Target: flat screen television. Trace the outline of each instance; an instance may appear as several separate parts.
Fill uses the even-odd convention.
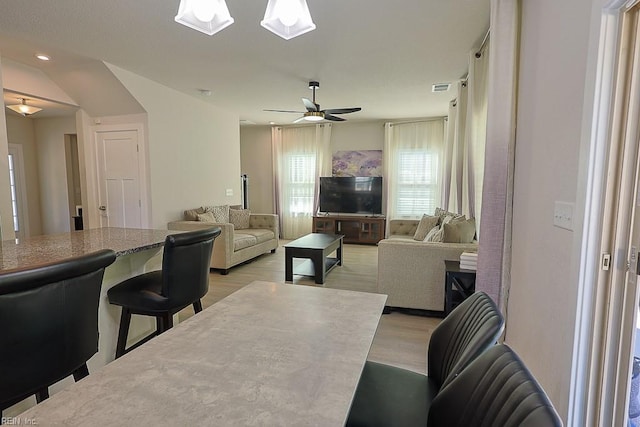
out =
[[[339,213],[378,214],[382,214],[382,177],[320,177],[320,184],[319,211],[326,213]]]

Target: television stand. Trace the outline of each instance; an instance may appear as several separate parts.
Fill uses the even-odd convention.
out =
[[[342,215],[339,214],[335,215],[313,216],[313,233],[342,234],[344,243],[371,244],[376,244],[384,238],[385,230],[385,216],[368,216]]]

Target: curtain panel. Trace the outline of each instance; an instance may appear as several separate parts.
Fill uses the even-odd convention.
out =
[[[476,219],[476,225],[479,239],[481,211],[486,139],[487,103],[489,53],[489,40],[484,46],[479,52],[475,50],[470,53],[469,66],[469,74],[466,82],[457,82],[458,97],[449,104],[449,111],[443,171],[443,183],[442,206],[452,212],[457,212]]]
[[[490,77],[488,88],[488,105],[487,140],[485,154],[485,169],[483,185],[482,225],[483,236],[479,243],[476,289],[483,291],[493,298],[507,318],[507,303],[510,285],[511,245],[512,204],[516,117],[518,71],[518,45],[520,2],[509,0],[491,0],[491,31],[492,45],[489,57]]]
[[[441,200],[442,175],[441,171],[444,152],[444,134],[445,122],[443,118],[432,120],[406,123],[385,123],[385,141],[383,153],[384,183],[387,204],[386,209],[386,215],[388,219],[401,218],[419,218],[424,214],[432,215]]]
[[[319,124],[314,126],[290,127],[272,127],[272,134],[275,200],[276,212],[279,216],[281,237],[285,239],[295,239],[311,232],[312,228],[312,217],[317,212],[319,189],[319,176],[325,175],[331,171],[331,161],[330,146],[331,124]]]

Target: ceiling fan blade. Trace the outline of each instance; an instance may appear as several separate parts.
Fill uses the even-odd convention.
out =
[[[295,113],[301,114],[305,113],[302,111],[284,110],[266,109],[265,109],[262,111],[269,112],[276,112],[291,113]]]
[[[354,108],[349,108],[331,109],[323,110],[325,113],[330,114],[343,114],[356,112],[361,111],[361,107],[352,107]]]
[[[315,104],[310,100],[306,98],[302,98],[303,103],[307,109],[307,110],[311,112],[314,111],[318,111],[318,106]]]
[[[344,121],[347,120],[341,117],[335,116],[334,116],[325,112],[324,117],[325,120],[336,121]]]
[[[300,117],[297,119],[292,122],[294,123],[298,123],[304,120],[305,118],[305,116],[301,116],[303,117]]]

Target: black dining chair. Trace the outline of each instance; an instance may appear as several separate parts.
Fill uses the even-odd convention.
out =
[[[0,340],[2,347],[0,354],[0,417],[3,410],[34,394],[38,403],[48,397],[48,387],[72,374],[76,382],[88,375],[87,361],[98,351],[98,307],[104,269],[115,261],[115,253],[110,250],[102,250],[93,253],[31,268],[13,270],[0,274]]]
[[[431,427],[453,427],[457,426],[472,427],[490,426],[495,427],[562,427],[562,421],[544,391],[514,351],[505,345],[496,345],[473,361],[446,386],[442,389],[432,401],[426,426]]]
[[[354,397],[346,425],[351,426],[426,426],[430,403],[441,388],[446,386],[462,369],[496,342],[504,328],[504,319],[494,302],[484,292],[476,292],[461,303],[434,329],[429,342],[427,357],[427,375],[380,363],[370,361],[366,362]]]
[[[202,310],[201,298],[208,292],[209,280],[209,269],[214,240],[221,232],[220,227],[216,227],[166,236],[164,245],[162,269],[138,275],[114,286],[108,290],[109,303],[122,307],[118,338],[115,357],[118,358],[172,327],[173,323],[173,315],[189,305],[193,305],[196,314]],[[132,314],[156,317],[156,331],[126,349],[130,322]]]

